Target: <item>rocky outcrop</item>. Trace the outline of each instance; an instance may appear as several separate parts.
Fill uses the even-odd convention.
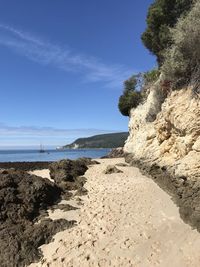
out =
[[[80,158],[76,160],[72,160],[66,159],[68,160],[62,160],[58,162],[55,162],[49,165],[50,174],[51,178],[56,182],[54,183],[60,187],[63,191],[64,192],[66,192],[66,190],[79,190],[77,191],[81,193],[80,194],[87,192],[86,191],[83,187],[83,186],[86,181],[86,179],[81,175],[84,175],[87,170],[89,165],[99,164],[100,163],[90,158]]]
[[[183,218],[188,222],[194,225],[200,230],[200,224],[199,220],[200,216],[200,127],[200,106],[199,99],[193,98],[191,88],[187,88],[177,91],[169,92],[165,100],[157,94],[160,87],[157,85],[151,89],[146,102],[135,109],[131,111],[129,126],[129,136],[124,148],[124,151],[129,154],[127,157],[127,161],[142,168],[146,173],[151,174],[160,185],[173,194],[180,209]]]
[[[87,167],[84,160],[74,160],[76,161],[70,160],[60,160],[62,161],[52,163],[49,167],[51,179],[53,179],[58,186],[64,191],[69,190],[76,190],[83,186],[84,182],[85,184],[85,179],[79,176],[85,175],[84,174],[88,169]]]
[[[9,267],[17,267],[25,266],[41,257],[41,253],[38,247],[45,243],[49,242],[54,234],[64,229],[71,227],[74,223],[73,221],[61,220],[53,221],[49,219],[42,219],[40,223],[35,224],[41,214],[45,213],[47,208],[58,202],[61,196],[61,189],[47,179],[44,179],[27,173],[27,172],[12,169],[8,170],[0,170],[0,257],[1,261],[0,266]]]

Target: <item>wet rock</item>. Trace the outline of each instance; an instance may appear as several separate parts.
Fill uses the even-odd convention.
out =
[[[115,166],[113,165],[108,165],[105,171],[103,172],[106,174],[120,173],[124,173],[120,170]]]

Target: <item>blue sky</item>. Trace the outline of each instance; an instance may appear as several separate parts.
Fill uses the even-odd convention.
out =
[[[72,0],[36,0],[32,1],[22,0],[15,1],[11,0],[0,0],[0,80],[1,101],[0,110],[0,147],[29,146],[38,146],[41,141],[47,146],[56,146],[63,145],[79,137],[115,131],[128,131],[128,119],[120,115],[117,107],[118,99],[122,91],[123,81],[136,72],[145,71],[155,66],[155,59],[143,46],[140,37],[145,28],[145,20],[148,7],[152,2],[151,0],[128,0],[124,1],[118,0]]]

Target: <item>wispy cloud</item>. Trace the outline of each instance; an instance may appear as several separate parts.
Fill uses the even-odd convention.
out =
[[[24,32],[14,28],[7,25],[0,24],[0,45],[9,48],[33,61],[43,65],[50,65],[57,68],[61,69],[67,72],[73,72],[82,74],[82,77],[89,82],[101,82],[105,83],[108,87],[119,87],[124,80],[132,74],[134,71],[122,65],[104,64],[99,58],[83,55],[79,53],[75,53],[69,48],[54,44],[36,37],[32,34]]]
[[[107,133],[112,132],[116,132],[111,130],[112,131],[101,129],[61,129],[50,127],[23,126],[13,127],[15,126],[8,126],[0,122],[0,147],[7,146],[25,146],[27,145],[38,146],[41,142],[47,145],[55,146],[67,144],[69,142],[71,142],[76,139],[82,137],[92,136],[93,135]]]

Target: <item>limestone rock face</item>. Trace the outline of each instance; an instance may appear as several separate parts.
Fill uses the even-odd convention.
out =
[[[129,126],[129,136],[124,148],[125,152],[131,153],[135,160],[148,162],[148,164],[155,163],[162,167],[165,166],[178,176],[187,176],[187,178],[195,179],[200,176],[200,104],[199,99],[192,98],[191,92],[191,88],[183,89],[179,91],[174,91],[170,93],[163,103],[158,96],[158,87],[152,87],[146,102],[131,111]]]

